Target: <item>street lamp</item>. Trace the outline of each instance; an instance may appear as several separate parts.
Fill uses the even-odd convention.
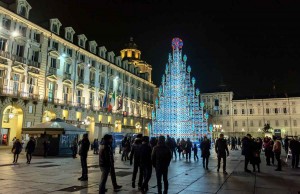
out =
[[[214,132],[218,132],[220,130],[221,132],[225,131],[222,129],[222,125],[218,125],[214,124],[213,126]]]

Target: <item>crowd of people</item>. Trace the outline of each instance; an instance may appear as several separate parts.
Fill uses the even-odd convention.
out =
[[[231,146],[231,150],[242,150],[242,154],[245,158],[244,162],[244,172],[251,173],[248,167],[249,163],[252,165],[252,172],[260,172],[261,152],[264,152],[267,166],[275,165],[275,158],[277,162],[276,171],[282,171],[281,153],[284,149],[288,157],[290,154],[292,159],[291,168],[299,168],[300,142],[296,136],[291,138],[286,137],[283,141],[280,137],[275,137],[253,138],[249,133],[244,137],[230,137],[226,139],[222,133],[219,138],[215,139],[213,143],[206,137],[199,139],[199,142],[192,142],[189,138],[185,139],[176,139],[169,136],[150,137],[139,134],[134,138],[128,135],[121,141],[120,148],[121,160],[125,162],[129,161],[130,165],[133,165],[132,184],[132,188],[136,188],[136,180],[138,174],[138,180],[137,185],[139,190],[145,193],[149,190],[148,184],[152,174],[152,166],[156,171],[157,185],[158,193],[168,193],[168,168],[172,159],[184,159],[189,162],[193,151],[194,161],[199,161],[198,152],[198,144],[201,151],[202,163],[204,169],[209,170],[208,166],[211,153],[211,146],[214,145],[214,151],[216,152],[218,160],[217,171],[221,169],[221,161],[223,161],[223,173],[227,175],[226,168],[226,159],[229,155],[229,151],[228,146]],[[99,142],[96,138],[91,144],[86,133],[81,140],[74,139],[71,145],[73,159],[79,153],[82,170],[82,175],[77,179],[81,181],[87,181],[88,177],[87,158],[89,149],[93,149],[93,154],[99,154],[99,165],[102,173],[99,188],[99,193],[105,193],[107,190],[105,186],[107,181],[108,175],[110,174],[113,186],[115,191],[119,191],[122,186],[117,184],[114,165],[115,142],[112,135],[106,134]],[[27,163],[30,164],[34,150],[35,152],[36,144],[35,140],[32,136],[25,147]],[[23,143],[18,139],[14,139],[12,150],[14,157],[13,163],[17,163],[20,154],[23,148]],[[43,144],[44,148],[44,157],[46,157],[49,150],[49,141],[45,140]],[[164,183],[164,192],[162,192],[162,178]]]

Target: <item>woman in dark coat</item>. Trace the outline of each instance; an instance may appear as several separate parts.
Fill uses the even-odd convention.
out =
[[[22,149],[22,146],[19,140],[20,139],[16,139],[16,141],[15,141],[13,146],[12,151],[14,155],[14,159],[13,163],[17,163],[19,155]]]
[[[203,141],[201,142],[200,147],[201,151],[201,155],[203,159],[203,168],[207,168],[205,169],[208,170],[208,161],[210,154],[210,149],[211,147],[210,142],[206,136],[205,136]]]
[[[261,143],[259,139],[257,139],[257,140],[253,142],[253,155],[251,160],[250,161],[251,165],[252,163],[253,168],[253,172],[256,172],[256,165],[257,167],[258,172],[260,172],[260,165],[261,161],[260,157],[261,149]]]
[[[32,136],[26,146],[26,149],[25,149],[27,153],[26,154],[27,160],[27,164],[30,164],[32,157],[32,153],[34,152],[36,144],[35,146],[35,142],[33,137]]]

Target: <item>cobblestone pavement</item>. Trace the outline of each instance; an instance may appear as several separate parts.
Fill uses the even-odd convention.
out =
[[[194,161],[193,157],[189,163],[184,159],[172,161],[169,170],[169,193],[192,194],[211,193],[234,194],[251,193],[276,194],[294,193],[296,194],[300,192],[300,170],[294,170],[285,165],[282,172],[275,172],[275,166],[266,166],[264,156],[262,156],[261,173],[243,173],[244,161],[240,151],[231,151],[230,155],[227,159],[227,169],[228,175],[223,175],[222,170],[218,173],[216,167],[217,162],[214,153],[210,159],[209,170],[207,171],[202,168],[202,160]],[[79,159],[51,157],[47,158],[38,157],[34,157],[30,165],[26,164],[24,152],[20,155],[19,164],[12,165],[13,156],[8,149],[0,149],[0,193],[10,194],[29,193],[35,194],[54,193],[60,194],[63,193],[98,193],[98,186],[100,178],[100,171],[98,165],[98,157],[90,152],[88,157],[89,177],[89,182],[81,182],[76,179],[81,175],[80,163]],[[123,186],[122,190],[117,194],[134,194],[141,193],[136,189],[131,188],[132,166],[129,165],[129,161],[125,162],[120,161],[120,153],[115,153],[115,165],[118,184]],[[148,193],[157,193],[155,171],[154,169],[150,183],[150,189]],[[113,193],[111,181],[109,177],[107,184],[108,194]]]

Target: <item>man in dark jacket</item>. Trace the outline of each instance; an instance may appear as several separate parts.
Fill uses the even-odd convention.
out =
[[[227,142],[224,138],[224,134],[220,134],[220,138],[216,141],[215,150],[217,154],[218,160],[218,167],[217,171],[219,172],[221,159],[223,159],[223,173],[226,174],[227,174],[226,169],[226,158],[228,155],[229,157],[229,152],[227,144]],[[227,156],[226,155],[227,152]]]
[[[172,154],[170,149],[166,146],[165,142],[165,138],[164,136],[160,136],[158,139],[158,144],[153,149],[151,157],[152,159],[152,163],[154,167],[156,170],[157,186],[158,190],[158,194],[162,194],[162,185],[161,180],[163,175],[164,187],[164,194],[167,194],[168,192],[168,168],[171,160]]]
[[[27,164],[30,164],[32,157],[32,153],[34,152],[36,144],[35,145],[35,141],[33,137],[32,136],[27,144],[25,149],[27,153],[26,152]]]
[[[191,155],[192,145],[193,147],[191,140],[190,142],[190,138],[187,138],[186,147],[185,146],[186,154],[186,160],[190,159],[189,160],[191,159]]]
[[[210,154],[211,144],[207,137],[205,136],[203,140],[200,145],[201,152],[203,160],[203,168],[207,168],[205,169],[208,170],[208,162],[210,161],[208,161]]]
[[[253,142],[251,138],[251,135],[250,134],[246,134],[248,135],[242,139],[242,145],[243,143],[242,151],[242,155],[244,155],[245,156],[244,171],[250,173],[252,172],[248,169],[248,165],[251,160],[252,160],[253,154]]]
[[[132,188],[135,188],[135,184],[136,176],[139,169],[139,177],[138,186],[140,190],[142,186],[143,177],[143,173],[140,166],[140,150],[142,143],[142,134],[138,134],[135,140],[133,145],[132,146],[130,156],[130,165],[132,165],[133,158],[134,160],[134,165],[132,179]]]
[[[140,164],[144,178],[142,185],[142,189],[141,187],[142,192],[147,192],[148,190],[148,183],[151,177],[152,172],[152,168],[151,155],[152,151],[151,147],[149,143],[149,137],[147,136],[145,136],[141,139],[143,139],[142,144],[140,148]]]
[[[113,141],[112,135],[106,134],[103,139],[103,141],[101,144],[99,154],[99,163],[100,169],[102,173],[100,182],[99,187],[99,194],[104,194],[107,190],[105,187],[106,183],[109,173],[111,174],[111,178],[114,189],[114,191],[116,191],[117,192],[122,186],[117,185],[115,172],[114,165],[113,153],[112,146],[112,139]]]
[[[87,157],[90,146],[90,142],[88,138],[88,134],[85,134],[84,133],[83,138],[81,142],[79,153],[81,161],[82,172],[82,176],[79,178],[77,179],[81,181],[86,181],[88,180],[88,176],[87,161]]]
[[[297,138],[297,136],[295,136],[290,142],[290,147],[292,155],[292,168],[298,168],[299,162],[300,147],[300,143]]]

